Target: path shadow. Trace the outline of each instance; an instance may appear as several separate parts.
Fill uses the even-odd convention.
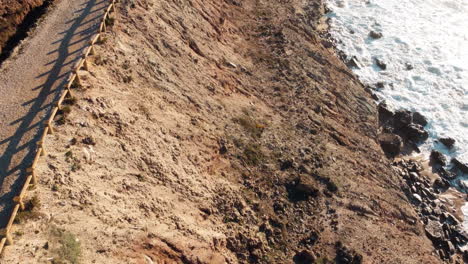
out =
[[[68,29],[62,36],[59,47],[53,53],[57,55],[50,66],[50,70],[43,76],[39,78],[47,78],[43,84],[35,88],[39,93],[36,99],[18,107],[30,106],[27,114],[16,122],[15,125],[19,124],[13,136],[6,139],[0,139],[0,145],[7,144],[6,149],[0,157],[0,187],[4,188],[4,183],[11,187],[8,192],[3,193],[0,197],[0,228],[5,227],[14,205],[12,201],[13,197],[18,194],[24,183],[26,172],[26,168],[30,166],[35,155],[37,143],[41,135],[44,128],[44,123],[48,118],[54,101],[58,100],[61,91],[66,84],[67,80],[65,73],[68,73],[72,68],[74,64],[67,61],[75,61],[82,53],[86,46],[85,38],[91,39],[92,34],[89,32],[97,32],[99,25],[100,16],[96,16],[96,10],[104,10],[99,5],[105,5],[107,1],[88,0],[80,7],[79,16],[71,21]],[[83,43],[75,41],[78,36]],[[8,178],[8,182],[4,181]]]

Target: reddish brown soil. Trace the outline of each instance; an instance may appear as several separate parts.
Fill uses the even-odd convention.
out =
[[[21,0],[23,1],[15,0],[0,0],[0,55],[8,40],[17,32],[18,26],[22,24],[26,16],[36,7],[41,6],[44,2],[44,0]]]

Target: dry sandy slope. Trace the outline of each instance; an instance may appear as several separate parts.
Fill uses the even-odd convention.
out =
[[[322,15],[317,2],[289,1],[139,0],[123,1],[116,23],[105,44],[98,48],[99,53],[86,77],[85,86],[76,92],[77,102],[64,125],[59,125],[57,135],[48,138],[48,157],[40,166],[41,182],[35,192],[42,204],[34,219],[23,223],[15,245],[7,248],[4,259],[7,263],[42,263],[51,258],[58,259],[64,243],[57,240],[55,231],[58,227],[74,235],[81,243],[81,263],[256,263],[293,263],[293,258],[300,264],[297,253],[305,249],[323,263],[333,260],[342,261],[344,256],[367,263],[439,263],[416,215],[400,189],[400,179],[390,168],[374,138],[377,129],[375,107],[363,88],[331,51],[323,47],[313,24]]]

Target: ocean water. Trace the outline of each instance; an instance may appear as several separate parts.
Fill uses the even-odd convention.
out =
[[[373,87],[379,82],[383,82],[385,87],[376,91],[377,96],[396,109],[406,109],[419,112],[428,118],[429,123],[426,127],[430,137],[420,148],[427,159],[432,148],[438,150],[445,154],[449,159],[454,157],[468,164],[468,0],[325,0],[331,11],[328,15],[330,23],[330,33],[337,42],[337,48],[345,53],[350,58],[354,55],[358,60],[361,68],[353,70],[363,82]],[[435,140],[441,137],[453,137],[456,141],[454,149],[449,150]],[[372,39],[369,35],[370,31],[380,32],[384,36],[379,39]],[[376,65],[376,58],[386,62],[387,67],[384,71]],[[468,204],[463,207],[465,214],[465,226],[468,231]],[[464,179],[468,184],[468,177]]]

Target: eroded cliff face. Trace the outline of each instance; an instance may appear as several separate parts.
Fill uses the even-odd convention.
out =
[[[61,246],[53,236],[55,227],[73,234],[81,241],[82,263],[292,263],[440,263],[415,211],[401,189],[402,179],[390,166],[376,139],[378,125],[376,105],[359,81],[336,56],[331,44],[320,37],[317,24],[323,9],[321,1],[283,0],[124,0],[119,6],[114,25],[90,62],[90,72],[81,71],[84,86],[75,90],[72,111],[56,121],[56,135],[48,137],[47,149],[49,154],[39,166],[40,183],[35,191],[43,206],[40,213],[51,216],[23,223],[24,234],[9,250],[22,253],[34,246],[35,254],[21,254],[23,263],[42,262]],[[20,262],[15,254],[6,254],[9,263]]]
[[[7,50],[13,48],[15,42],[17,42],[15,38],[20,38],[25,36],[29,28],[30,24],[34,24],[35,20],[43,13],[43,9],[54,0],[0,0],[0,54],[7,52]]]

